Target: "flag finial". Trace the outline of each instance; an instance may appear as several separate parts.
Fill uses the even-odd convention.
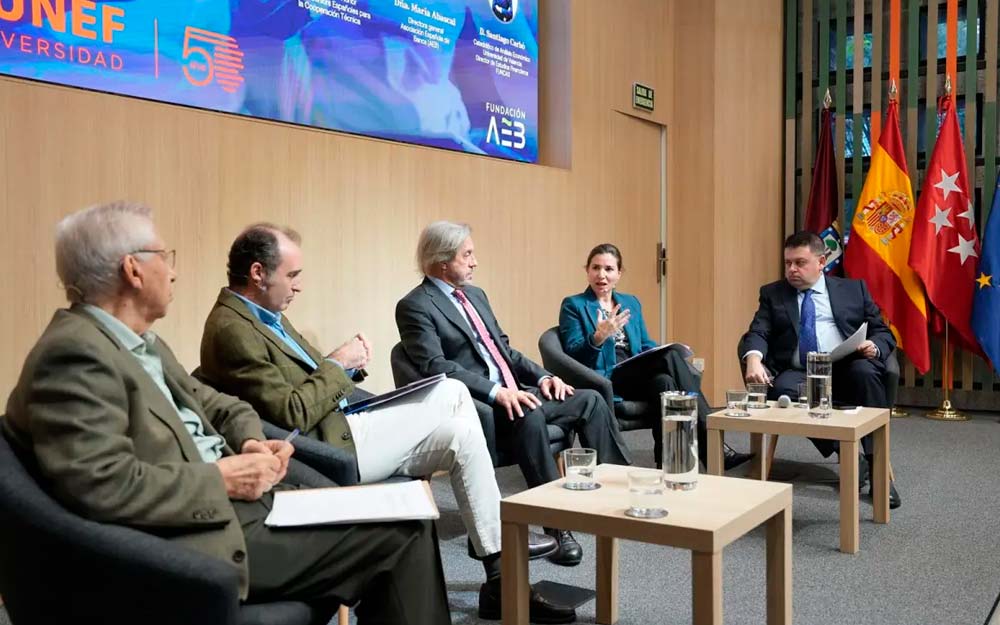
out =
[[[898,92],[895,80],[894,79],[890,81],[889,95],[890,101],[896,101]]]
[[[829,109],[833,102],[830,92],[829,88],[827,88],[823,101],[825,109]]]

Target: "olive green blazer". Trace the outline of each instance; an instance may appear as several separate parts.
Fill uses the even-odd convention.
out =
[[[201,365],[197,375],[220,391],[234,395],[250,403],[263,419],[288,429],[297,428],[303,433],[355,453],[349,427],[337,405],[354,390],[354,384],[341,367],[329,361],[300,335],[286,317],[282,321],[282,326],[319,366],[315,370],[249,310],[245,303],[224,287],[206,321],[200,349]]]
[[[107,329],[85,311],[77,307],[57,311],[24,363],[20,377],[8,401],[4,426],[14,444],[33,455],[46,487],[66,508],[94,521],[133,526],[224,560],[239,570],[241,598],[248,592],[248,560],[243,532],[216,464],[205,463],[179,415],[135,357]],[[222,453],[229,456],[248,439],[264,440],[259,418],[248,404],[216,391],[188,375],[166,344],[158,340],[154,347],[162,360],[165,378],[174,399],[200,416],[207,434],[221,434],[227,442]]]

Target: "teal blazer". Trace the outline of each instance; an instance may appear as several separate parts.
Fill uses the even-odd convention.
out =
[[[588,287],[583,293],[567,297],[562,301],[559,319],[559,334],[564,351],[573,358],[610,379],[613,367],[617,362],[613,337],[609,338],[600,346],[595,346],[591,341],[597,325],[598,313],[600,307],[594,292]],[[613,301],[631,312],[630,318],[624,329],[629,343],[630,357],[659,345],[650,338],[642,316],[641,305],[636,297],[615,291],[613,295]]]

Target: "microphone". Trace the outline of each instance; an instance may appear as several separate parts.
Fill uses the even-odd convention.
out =
[[[777,404],[779,408],[788,408],[792,406],[792,402],[788,395],[783,394],[777,399]]]

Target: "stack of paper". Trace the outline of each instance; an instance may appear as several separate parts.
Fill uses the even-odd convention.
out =
[[[439,514],[426,481],[415,481],[357,486],[276,491],[272,509],[265,520],[265,525],[272,527],[290,527],[314,525],[380,522],[407,520],[438,519]]]

